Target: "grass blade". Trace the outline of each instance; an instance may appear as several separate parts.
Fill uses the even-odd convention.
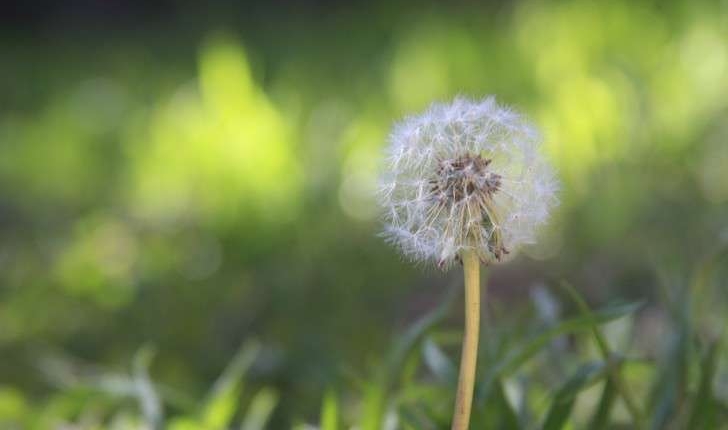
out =
[[[668,424],[682,408],[682,404],[687,378],[690,355],[690,333],[692,332],[689,314],[690,310],[689,297],[683,288],[683,298],[677,304],[677,309],[671,310],[677,320],[677,325],[674,329],[668,346],[664,354],[665,359],[656,375],[656,381],[652,389],[650,403],[652,419],[650,429],[657,430],[665,428]]]
[[[263,388],[252,399],[244,420],[239,430],[264,430],[269,419],[278,402],[278,395],[273,389],[267,388]]]
[[[699,386],[693,402],[692,409],[687,428],[696,430],[701,429],[716,428],[716,403],[712,387],[713,380],[716,372],[719,346],[719,342],[714,342],[710,344],[701,361],[701,376]]]
[[[402,406],[399,410],[399,414],[402,426],[404,429],[431,430],[436,430],[440,427],[426,415],[413,406]]]
[[[384,420],[386,401],[386,389],[383,383],[379,383],[376,381],[366,385],[363,402],[363,415],[361,418],[361,428],[364,430],[377,430],[381,429]]]
[[[248,343],[242,347],[222,374],[215,383],[208,396],[202,414],[202,421],[207,428],[227,428],[229,425],[238,407],[239,400],[239,396],[242,390],[242,378],[254,361],[257,356],[260,346],[256,343]]]
[[[138,351],[134,358],[133,369],[133,378],[136,389],[138,401],[144,417],[151,429],[160,430],[163,424],[164,416],[163,406],[159,396],[149,375],[149,368],[154,355],[153,349],[146,347]]]
[[[438,306],[414,323],[395,343],[387,358],[385,366],[372,383],[365,384],[364,395],[363,415],[361,419],[361,429],[366,430],[380,430],[383,422],[389,391],[395,378],[400,372],[407,358],[412,351],[431,329],[438,324],[447,316],[461,289],[459,285],[450,288],[445,297]]]
[[[602,324],[615,320],[635,312],[642,306],[643,302],[621,304],[609,306],[596,311],[587,316],[581,316],[566,320],[524,342],[522,346],[512,351],[494,367],[489,378],[506,377],[511,375],[522,365],[542,350],[544,346],[559,336],[573,332],[589,330],[595,325]]]
[[[422,345],[422,353],[424,362],[431,372],[442,382],[450,384],[455,384],[457,376],[457,370],[452,362],[432,338],[428,337]]]
[[[611,366],[609,377],[615,388],[620,394],[633,420],[634,426],[638,429],[645,429],[645,420],[640,407],[637,404],[630,390],[623,381],[619,366]],[[612,360],[612,353],[609,345],[597,324],[591,324],[591,331],[594,339],[602,355],[604,360],[608,361]],[[576,304],[583,316],[592,316],[592,311],[586,302],[576,290],[570,284],[563,282],[562,287]]]
[[[615,401],[617,392],[613,382],[608,378],[604,385],[604,386],[598,406],[594,415],[588,428],[594,430],[602,430],[606,429],[610,421],[611,411]]]
[[[575,372],[557,392],[554,397],[552,404],[548,412],[543,426],[543,430],[558,430],[562,428],[570,416],[576,397],[581,391],[595,383],[607,374],[608,365],[605,362],[601,361],[583,365]]]
[[[328,390],[324,397],[321,413],[321,430],[338,430],[339,426],[339,412],[338,399],[334,390]]]
[[[518,430],[520,427],[518,416],[506,395],[505,388],[502,381],[500,379],[495,382],[494,396],[495,394],[495,401],[501,414],[499,429],[510,430]]]
[[[414,323],[398,340],[388,356],[387,365],[387,372],[389,376],[396,375],[404,362],[407,356],[418,343],[431,329],[445,318],[452,307],[455,300],[459,295],[460,287],[452,287],[448,292],[445,297],[438,306]]]

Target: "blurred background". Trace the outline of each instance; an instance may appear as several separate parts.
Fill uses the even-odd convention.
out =
[[[544,287],[568,279],[595,307],[616,299],[646,301],[633,321],[630,348],[656,358],[670,329],[668,305],[698,263],[728,241],[728,3],[724,1],[613,2],[563,1],[350,2],[302,1],[264,2],[107,1],[11,2],[0,7],[0,421],[11,428],[50,428],[63,422],[96,429],[119,414],[135,415],[136,405],[114,402],[88,388],[87,380],[112,375],[145,374],[171,394],[162,394],[165,416],[175,418],[201,399],[230,363],[253,350],[239,404],[248,404],[263,386],[272,410],[268,428],[289,428],[297,423],[317,423],[327,389],[339,393],[342,415],[358,416],[356,380],[379,366],[397,334],[442,302],[451,286],[459,287],[462,274],[412,266],[382,240],[373,196],[381,152],[393,122],[436,101],[496,94],[499,101],[525,112],[543,129],[545,152],[557,168],[562,184],[561,205],[538,245],[525,251],[515,261],[491,269],[486,324],[494,330],[526,320],[538,322],[539,309],[551,315],[570,311]],[[712,334],[722,330],[728,308],[724,265],[705,288],[693,324]],[[457,335],[462,319],[461,304],[456,303],[441,325]],[[124,378],[120,375],[105,388],[124,392]]]

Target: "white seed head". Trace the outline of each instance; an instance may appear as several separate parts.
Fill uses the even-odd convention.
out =
[[[474,250],[484,263],[502,261],[525,244],[534,243],[538,226],[545,223],[551,210],[557,203],[556,193],[558,186],[552,169],[539,151],[540,137],[536,129],[517,113],[498,105],[492,96],[478,102],[460,97],[449,104],[433,104],[421,115],[409,117],[396,125],[391,133],[384,172],[380,183],[379,198],[384,211],[385,227],[384,235],[414,261],[431,261],[444,269],[460,258],[463,250]]]

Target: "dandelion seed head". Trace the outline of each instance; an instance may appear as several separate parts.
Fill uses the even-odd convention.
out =
[[[535,242],[537,229],[547,221],[550,212],[557,203],[556,193],[558,185],[551,167],[539,152],[540,136],[536,129],[519,114],[497,104],[493,96],[476,102],[459,96],[450,104],[433,103],[422,115],[408,117],[395,125],[390,135],[383,174],[380,181],[379,196],[385,222],[384,236],[412,260],[433,262],[443,269],[459,259],[464,250],[473,250],[484,263],[503,261],[524,245]]]

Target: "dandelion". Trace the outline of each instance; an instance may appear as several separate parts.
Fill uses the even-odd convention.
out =
[[[539,136],[536,129],[515,112],[497,105],[493,97],[477,102],[458,97],[452,104],[434,104],[424,114],[407,118],[395,127],[391,135],[385,175],[381,185],[380,195],[386,221],[385,236],[414,261],[433,261],[441,268],[448,267],[466,251],[473,251],[485,264],[504,260],[523,245],[534,242],[537,228],[546,221],[550,210],[555,204],[556,182],[552,170],[539,152]]]
[[[453,429],[464,429],[468,427],[475,372],[480,310],[480,262],[487,265],[503,261],[512,256],[524,245],[534,243],[538,228],[545,223],[556,202],[557,183],[553,171],[539,151],[540,138],[536,129],[516,112],[498,105],[492,96],[478,102],[459,97],[449,104],[434,104],[423,114],[407,118],[395,127],[391,133],[384,175],[379,194],[386,224],[384,235],[408,257],[416,262],[432,262],[443,270],[460,261],[464,266],[466,298],[466,323]]]

